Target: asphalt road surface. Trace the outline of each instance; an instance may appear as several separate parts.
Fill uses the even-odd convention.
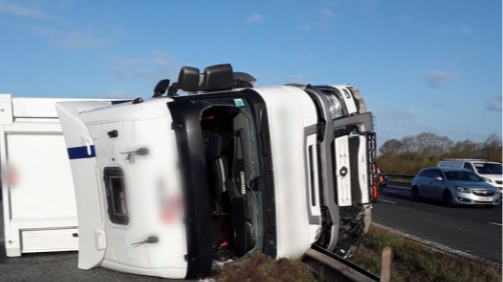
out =
[[[414,202],[410,196],[410,188],[391,184],[384,188],[384,197],[373,206],[372,220],[377,223],[423,239],[430,241],[498,263],[502,264],[502,209],[501,205],[491,209],[480,207],[460,207],[446,208],[435,202]]]

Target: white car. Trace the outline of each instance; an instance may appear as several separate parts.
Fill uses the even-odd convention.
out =
[[[500,193],[502,192],[502,165],[499,163],[481,159],[450,159],[437,162],[437,167],[441,167],[446,168],[446,167],[455,168],[462,168],[467,169],[475,173],[482,178],[487,182],[493,186],[497,188]]]

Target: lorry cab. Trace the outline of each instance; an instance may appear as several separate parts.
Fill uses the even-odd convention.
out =
[[[168,96],[163,96],[169,82],[159,84],[152,99],[139,99],[111,106],[98,102],[66,102],[56,105],[66,140],[73,175],[79,221],[79,268],[88,269],[100,266],[124,272],[170,278],[189,278],[206,276],[217,266],[240,259],[248,254],[260,251],[272,257],[299,258],[313,243],[345,257],[352,251],[368,226],[371,185],[374,176],[370,168],[375,159],[375,136],[372,129],[372,120],[358,91],[347,86],[322,86],[318,87],[299,85],[253,88],[251,76],[234,73],[229,64],[207,67],[202,76],[196,68],[184,67],[177,82],[168,89]],[[187,95],[176,96],[177,89],[185,91]],[[347,225],[359,226],[348,231]]]

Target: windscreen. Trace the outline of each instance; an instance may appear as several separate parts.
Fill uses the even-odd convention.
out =
[[[498,163],[474,163],[474,165],[478,173],[483,174],[502,174],[502,165]]]
[[[475,174],[475,173],[468,171],[444,171],[447,180],[456,181],[483,181],[483,179]]]
[[[221,98],[215,98],[199,99],[190,101],[196,108],[200,110],[203,127],[203,137],[206,143],[211,133],[217,133],[223,135],[225,138],[226,132],[225,124],[224,118],[229,123],[228,127],[232,130],[235,125],[232,124],[234,119],[238,120],[240,116],[242,116],[241,121],[247,123],[246,128],[251,132],[246,132],[246,134],[251,139],[249,140],[251,152],[249,152],[252,161],[246,163],[248,175],[247,179],[250,180],[254,179],[260,175],[260,171],[258,151],[258,143],[256,129],[254,122],[253,114],[249,104],[245,99],[239,98],[223,97]],[[211,126],[211,123],[219,124],[219,126]],[[230,134],[237,134],[237,130],[236,133],[230,132]],[[224,152],[225,150],[226,144],[224,144]]]

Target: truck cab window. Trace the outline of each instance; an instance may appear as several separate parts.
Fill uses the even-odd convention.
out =
[[[116,224],[127,225],[129,222],[129,217],[127,205],[126,190],[125,191],[124,175],[122,169],[117,167],[107,167],[104,171],[104,179],[107,199],[108,209],[108,214],[111,222]]]

